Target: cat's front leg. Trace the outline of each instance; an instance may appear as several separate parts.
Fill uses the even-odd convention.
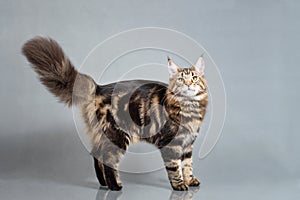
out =
[[[188,190],[188,186],[184,181],[182,173],[181,160],[182,151],[177,147],[179,146],[165,146],[165,147],[161,149],[162,159],[163,157],[164,162],[167,172],[169,180],[173,189],[181,191]]]
[[[189,186],[198,186],[200,185],[200,181],[193,175],[192,157],[192,153],[193,147],[191,144],[190,146],[184,149],[184,152],[182,156],[182,164],[183,172],[184,182]]]

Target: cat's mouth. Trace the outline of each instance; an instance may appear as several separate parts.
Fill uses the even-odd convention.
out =
[[[183,92],[185,96],[194,96],[195,94],[195,90],[191,88],[189,88],[184,91]]]
[[[182,90],[186,92],[187,91],[195,91],[195,88],[194,88],[190,86],[185,86],[187,87],[183,87]]]

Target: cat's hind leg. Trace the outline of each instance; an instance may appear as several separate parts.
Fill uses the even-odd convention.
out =
[[[94,156],[94,166],[97,178],[99,182],[102,186],[107,186],[104,176],[104,167],[102,163],[103,162],[98,161]]]
[[[106,129],[105,134],[103,145],[101,152],[103,156],[103,164],[105,179],[107,185],[110,190],[121,190],[122,186],[121,182],[119,178],[118,167],[119,163],[124,155],[129,144],[130,139],[128,134],[118,129]]]
[[[115,190],[117,191],[122,189],[122,184],[119,178],[118,167],[118,165],[125,152],[114,147],[109,147],[105,153],[103,157],[103,166],[104,170],[105,178],[107,185],[110,190]]]

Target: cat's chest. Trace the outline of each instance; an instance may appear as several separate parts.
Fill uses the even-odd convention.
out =
[[[203,117],[203,113],[200,106],[197,103],[196,105],[190,106],[186,106],[181,108],[180,115],[180,125],[186,129],[192,134],[199,132],[199,131]]]

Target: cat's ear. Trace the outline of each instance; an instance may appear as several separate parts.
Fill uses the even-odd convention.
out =
[[[168,69],[171,76],[173,76],[177,74],[178,72],[179,67],[168,57]]]
[[[196,63],[193,67],[194,69],[200,73],[200,75],[204,75],[205,65],[204,59],[203,57],[203,53],[198,59]]]

